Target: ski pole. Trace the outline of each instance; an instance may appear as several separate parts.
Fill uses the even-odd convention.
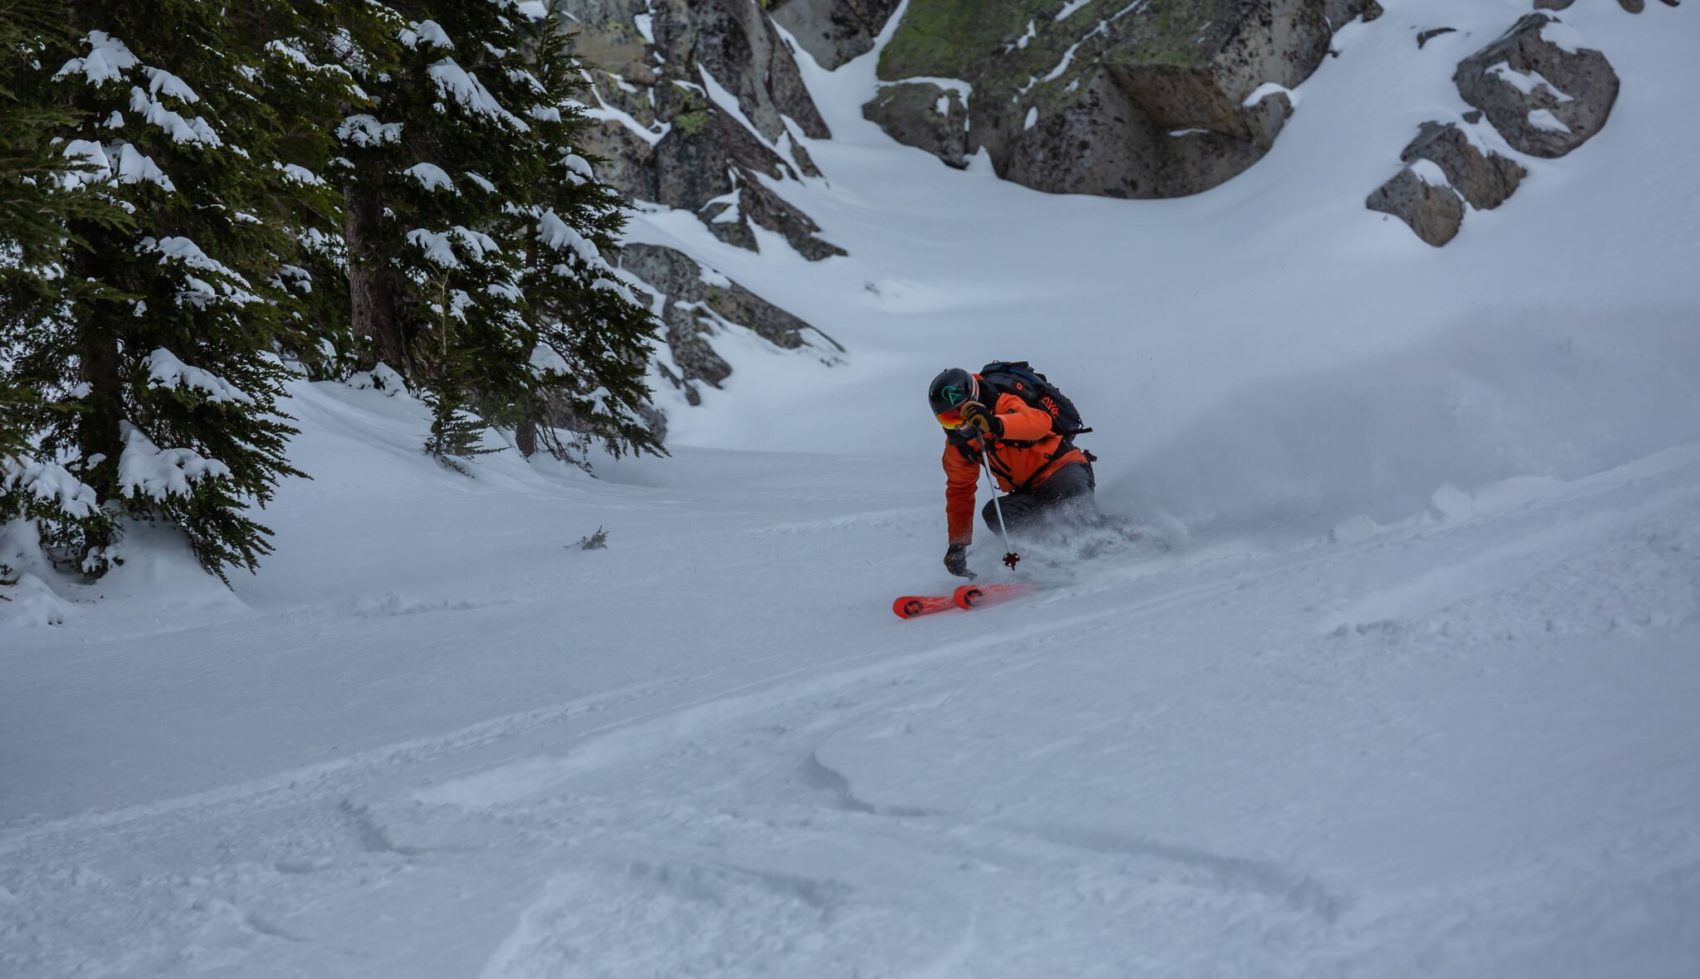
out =
[[[1006,548],[1003,563],[1013,571],[1020,559],[1019,554],[1015,553],[1010,543],[999,499],[997,486],[990,466],[989,455],[989,448],[982,435],[982,463],[986,475],[995,513],[997,514],[1000,531]]]

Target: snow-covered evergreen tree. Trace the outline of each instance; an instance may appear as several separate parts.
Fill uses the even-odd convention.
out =
[[[395,66],[366,72],[360,83],[374,97],[371,111],[350,113],[340,124],[352,299],[356,330],[370,340],[374,353],[430,395],[442,424],[468,406],[492,424],[515,427],[528,450],[539,424],[569,419],[603,437],[612,448],[658,448],[636,411],[648,397],[640,381],[655,328],[652,318],[618,287],[606,259],[620,228],[619,206],[572,145],[583,123],[571,100],[577,74],[559,33],[561,20],[554,6],[514,0],[398,0],[391,5],[403,22]]]
[[[16,84],[40,69],[49,44],[70,39],[59,0],[15,0],[0,11],[0,155],[0,300],[16,308],[49,300],[61,290],[59,283],[32,270],[62,247],[69,219],[109,226],[124,226],[129,218],[120,208],[87,195],[67,192],[64,183],[73,166],[49,141],[54,130],[75,120],[69,109],[55,103],[26,100]],[[27,460],[29,419],[41,409],[40,397],[10,378],[4,368],[11,356],[0,347],[0,520],[12,512],[50,513],[59,496],[40,468]],[[85,507],[73,505],[70,509],[81,515]]]
[[[279,135],[276,151],[281,158],[298,162],[317,174],[329,174],[342,164],[336,124],[347,116],[370,109],[370,99],[355,81],[356,74],[371,74],[392,64],[400,23],[391,10],[376,4],[321,0],[294,0],[293,6],[277,10],[249,30],[270,38],[272,51],[286,54],[285,70],[267,74],[268,99],[290,123]],[[277,286],[289,292],[292,302],[283,325],[282,345],[288,356],[316,380],[345,375],[357,363],[359,343],[354,338],[347,282],[348,270],[342,187],[335,178],[311,184],[309,193],[272,217],[296,239],[295,258],[281,266]]]
[[[316,173],[289,158],[292,136],[328,111],[305,112],[325,75],[286,40],[315,28],[289,0],[261,0],[232,10],[191,0],[138,4],[110,0],[57,5],[68,34],[29,34],[36,54],[11,83],[20,106],[56,116],[43,129],[43,145],[68,166],[53,176],[55,191],[73,200],[52,234],[23,251],[0,299],[4,377],[24,398],[19,417],[29,443],[13,464],[3,518],[17,516],[31,493],[18,490],[30,478],[38,501],[56,484],[74,504],[45,515],[49,542],[91,575],[107,569],[118,515],[167,521],[182,528],[203,566],[222,576],[229,566],[251,568],[269,548],[269,531],[246,514],[249,502],[266,503],[280,477],[300,474],[284,457],[291,428],[275,404],[286,374],[273,352],[293,308],[283,287],[297,243],[280,216],[304,213],[335,199]],[[101,219],[101,209],[121,211],[123,222]]]
[[[531,178],[536,194],[524,216],[528,244],[522,281],[535,340],[533,387],[519,423],[522,449],[532,430],[554,438],[553,421],[565,417],[580,434],[598,437],[608,451],[660,451],[659,441],[639,414],[650,398],[644,379],[656,328],[652,317],[615,278],[606,257],[612,253],[624,222],[619,195],[595,177],[591,162],[578,150],[587,121],[576,102],[582,83],[558,0],[547,5],[546,16],[533,22],[524,50],[539,96],[529,113],[538,149]]]

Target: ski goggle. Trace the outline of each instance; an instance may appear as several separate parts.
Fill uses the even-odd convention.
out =
[[[945,412],[937,413],[935,417],[944,429],[951,430],[957,429],[964,424],[965,420],[962,415],[960,409],[953,408]]]

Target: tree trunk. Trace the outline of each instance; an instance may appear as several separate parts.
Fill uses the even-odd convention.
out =
[[[84,466],[81,475],[103,504],[120,498],[123,492],[119,482],[119,464],[123,449],[121,427],[126,418],[121,340],[131,310],[111,300],[89,301],[76,321],[76,345],[81,379],[88,387],[77,418],[76,441]],[[70,231],[89,243],[90,248],[74,250],[68,273],[75,279],[109,280],[110,276],[102,266],[103,256],[120,254],[123,246],[100,228],[72,226]],[[91,531],[85,538],[82,559],[113,542],[109,533]]]
[[[399,309],[399,293],[380,246],[383,204],[377,192],[352,185],[345,186],[345,229],[348,251],[352,325],[356,333],[369,339],[382,360],[398,371],[411,383],[418,382],[411,355],[411,339],[407,334]]]
[[[108,312],[109,304],[104,303],[79,324],[79,350],[83,379],[91,388],[83,400],[85,407],[79,419],[78,442],[84,461],[101,457],[99,464],[89,467],[84,479],[105,499],[118,495],[117,466],[123,447],[120,428],[124,418],[119,342]]]

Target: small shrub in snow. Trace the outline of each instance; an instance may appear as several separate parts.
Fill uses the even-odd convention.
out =
[[[470,477],[474,474],[465,463],[478,456],[498,452],[500,448],[487,448],[482,445],[482,434],[487,425],[477,417],[457,407],[454,401],[435,391],[426,391],[423,398],[432,409],[433,420],[429,436],[422,449],[444,466],[464,476]]]
[[[577,541],[575,546],[582,550],[592,550],[605,549],[607,545],[607,531],[599,526],[594,533],[581,538]]]

